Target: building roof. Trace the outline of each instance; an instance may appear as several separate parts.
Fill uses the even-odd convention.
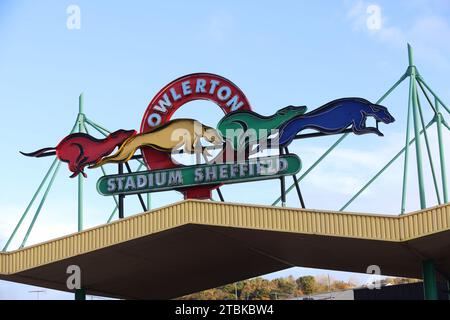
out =
[[[187,200],[57,239],[10,252],[0,253],[0,279],[66,291],[67,267],[73,264],[80,266],[82,271],[82,284],[88,294],[120,298],[157,299],[175,298],[187,294],[295,266],[365,273],[368,266],[379,265],[383,275],[421,278],[421,261],[433,258],[439,271],[448,277],[450,273],[450,204],[436,207],[401,216],[392,216],[297,209],[191,200]]]

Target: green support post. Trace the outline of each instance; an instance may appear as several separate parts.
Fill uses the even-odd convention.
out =
[[[62,162],[58,161],[55,169],[49,182],[42,198],[35,213],[23,240],[21,244],[20,249],[24,247],[33,228],[36,221],[42,209],[44,204],[53,184],[59,170],[61,163]]]
[[[441,198],[439,193],[438,180],[436,174],[436,172],[432,155],[432,153],[428,136],[427,132],[425,130],[424,135],[425,143],[429,162],[432,174],[432,178],[435,189],[437,201],[440,206],[442,203]],[[420,101],[418,94],[417,93],[417,98],[421,127],[425,129],[425,125],[424,118]],[[432,120],[435,121],[435,119]]]
[[[104,127],[87,118],[85,118],[86,122],[103,134],[105,136],[106,136],[112,132],[110,131]]]
[[[83,190],[84,184],[83,177],[80,173],[78,176],[78,232],[81,232],[83,229]],[[78,125],[78,132],[84,132],[84,115],[83,111],[84,98],[82,92],[79,97],[79,102]],[[82,288],[75,291],[75,300],[86,300],[86,295],[85,290]]]
[[[76,289],[75,292],[75,300],[86,300],[86,292],[84,288],[80,288],[82,289]]]
[[[436,117],[437,127],[437,132],[439,149],[440,161],[441,172],[442,186],[444,203],[448,203],[448,197],[446,169],[445,159],[445,155],[443,139],[442,130],[442,122],[443,118],[441,113],[440,112],[440,104],[437,98],[435,98],[435,106],[437,113]]]
[[[55,167],[58,163],[58,159],[55,159],[52,164],[50,168],[48,170],[44,178],[41,182],[38,188],[32,198],[23,214],[20,219],[6,243],[2,250],[4,253],[7,250],[12,240],[15,236],[17,232],[35,201],[42,188],[45,184],[48,178],[52,173],[53,172]]]
[[[412,93],[413,91],[412,86],[412,82],[410,79],[409,94],[408,104],[407,121],[406,134],[405,151],[404,164],[403,168],[404,172],[403,171],[402,191],[401,210],[401,214],[404,214],[406,207],[406,198],[407,188],[408,172],[409,150],[410,125],[411,121],[412,101]]]
[[[419,107],[417,99],[416,73],[416,69],[413,63],[413,54],[411,46],[408,43],[408,48],[409,60],[411,71],[410,69],[411,74],[410,79],[412,83],[412,107],[413,111],[414,131],[416,140],[415,141],[416,157],[418,177],[418,183],[420,203],[421,209],[426,209],[426,203],[424,183],[423,172],[422,158],[422,154],[419,130],[420,132],[419,111]]]
[[[55,174],[55,167],[60,165],[59,159],[55,159],[46,174],[32,198],[27,207],[25,211],[21,217],[13,232],[9,238],[6,244],[2,250],[5,252],[13,239],[28,213],[31,207],[36,199],[42,188],[45,184],[50,176],[52,176],[51,181],[55,180],[54,179]],[[71,134],[75,132],[78,124],[76,120],[75,123],[70,133]],[[41,201],[42,205],[40,203],[39,207],[41,208],[46,198],[45,194]],[[34,225],[32,222],[31,229],[26,233],[30,234],[31,230]],[[47,188],[51,188],[51,184],[54,182],[51,182]],[[35,214],[35,218],[33,218],[34,222],[37,218],[36,213]],[[40,209],[38,209],[37,215],[39,215]],[[28,236],[25,237],[28,238]],[[26,243],[26,238],[25,241]]]
[[[423,84],[427,89],[437,100],[442,106],[445,110],[446,111],[450,114],[450,109],[439,97],[430,87],[421,76],[422,75],[418,74],[417,77],[421,84]]]
[[[413,54],[411,46],[408,43],[409,66],[411,74],[412,103],[413,111],[414,128],[416,141],[415,140],[416,152],[416,157],[417,165],[420,202],[421,209],[426,209],[426,203],[424,186],[421,147],[419,133],[419,107],[417,97],[417,88],[416,81],[421,79],[417,79],[417,73],[413,61]],[[429,260],[422,261],[424,288],[424,296],[425,300],[437,300],[438,296],[435,265],[433,261]]]
[[[83,229],[83,186],[84,180],[83,182],[83,177],[80,173],[78,176],[78,232],[81,232]],[[78,125],[78,131],[83,133],[84,121],[83,104],[84,100],[83,93],[81,93],[79,97],[79,104]]]
[[[438,300],[438,291],[436,277],[436,270],[434,262],[431,260],[425,260],[422,264],[423,271],[424,291],[424,296],[425,300]]]
[[[117,213],[118,209],[118,205],[116,205],[110,216],[107,221],[107,223],[110,223],[112,220],[115,214]]]

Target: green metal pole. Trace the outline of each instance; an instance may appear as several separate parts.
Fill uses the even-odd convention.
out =
[[[37,197],[41,190],[51,173],[58,162],[58,159],[55,159],[46,174],[32,198],[27,207],[16,226],[8,240],[2,250],[4,252],[6,251],[10,244],[12,240],[15,236],[17,232],[24,220]]]
[[[61,164],[62,163],[58,161],[58,163],[49,183],[45,191],[42,199],[41,200],[30,225],[22,242],[20,248],[24,247],[31,232],[43,206],[50,190],[56,177]]]
[[[406,207],[406,199],[407,187],[408,173],[409,151],[409,144],[410,130],[412,102],[412,81],[410,78],[409,95],[408,105],[407,122],[406,133],[405,152],[403,174],[402,189],[401,212],[401,214],[404,214]]]
[[[78,176],[78,232],[81,232],[83,229],[83,219],[84,211],[83,202],[84,184],[83,177],[80,173]],[[84,114],[84,97],[82,92],[79,97],[79,105],[78,122],[79,120],[78,127],[78,132],[83,133],[85,125],[84,122],[85,119]],[[82,288],[75,291],[75,300],[86,300],[86,295],[85,290]]]
[[[86,122],[92,126],[93,127],[99,130],[100,132],[103,131],[103,133],[102,134],[106,136],[111,133],[110,131],[102,126],[87,118],[86,117]]]
[[[409,68],[412,69],[410,68],[415,68],[413,58],[413,50],[410,44],[408,42],[407,46],[408,50],[408,56]]]
[[[437,100],[450,115],[450,110],[442,100],[442,98],[441,100],[428,85],[423,78],[419,75],[417,75],[417,78]]]
[[[423,210],[426,206],[423,177],[422,162],[421,147],[419,133],[418,105],[417,100],[416,73],[416,69],[414,65],[412,47],[408,43],[408,55],[409,65],[407,73],[409,73],[410,81],[408,113],[406,138],[406,142],[405,146],[408,147],[410,118],[410,109],[412,108],[413,121],[415,136],[416,157],[418,176],[420,204]],[[407,147],[405,154],[404,173],[403,179],[402,198],[401,214],[405,213],[408,170],[408,163],[409,151]]]
[[[116,214],[118,210],[118,206],[117,204],[110,216],[107,221],[107,223],[110,223],[112,220],[115,214]]]
[[[417,91],[415,67],[413,65],[411,78],[412,84],[412,103],[413,111],[414,131],[416,139],[415,141],[416,157],[418,178],[418,182],[420,202],[421,209],[426,209],[426,202],[424,182],[423,174],[422,155],[422,151],[421,147],[419,129],[420,131],[420,125],[418,112],[420,107],[417,100]],[[412,57],[412,50],[410,46],[409,49],[410,57]]]
[[[44,177],[39,186],[37,190],[33,196],[25,211],[19,221],[10,237],[2,250],[2,251],[6,251],[15,235],[18,230],[23,222],[35,200],[40,192],[46,181],[50,175],[53,169],[58,162],[58,159],[55,159]],[[71,134],[75,132],[77,125],[77,121],[75,121],[75,123],[70,133]]]
[[[443,118],[439,108],[439,102],[437,98],[435,98],[435,107],[437,111],[437,116],[436,114],[437,122],[437,130],[438,140],[440,159],[441,174],[443,193],[444,203],[448,203],[448,196],[447,181],[446,170],[445,153],[443,140],[442,129],[442,122]]]
[[[85,122],[88,124],[98,132],[104,136],[105,137],[107,137],[109,133],[109,131],[105,131],[105,130],[101,128],[96,126],[94,123],[95,122],[90,121],[89,119],[85,117]]]
[[[116,204],[114,209],[107,221],[107,223],[110,223],[113,217],[117,211],[118,207],[118,201],[116,197],[117,196],[113,196],[115,203]],[[83,127],[87,134],[89,134],[89,131],[86,124],[89,124],[95,129],[102,134],[106,136],[106,134],[105,134],[93,125],[89,123],[86,117],[85,116],[86,123],[84,123],[83,122]],[[103,166],[100,167],[104,176],[106,175],[106,172]]]
[[[83,190],[83,186],[84,180],[83,182],[83,177],[80,173],[78,176],[78,232],[81,232],[83,229]],[[83,108],[84,100],[83,93],[81,93],[79,97],[79,111],[78,118],[79,124],[78,129],[80,133],[83,132],[84,121],[84,117]]]
[[[434,262],[431,260],[425,260],[427,261],[423,261],[422,266],[423,270],[424,290],[424,296],[425,300],[438,300],[438,291],[436,277],[436,270]]]
[[[86,123],[87,123],[98,132],[101,134],[106,137],[110,132],[110,131],[100,126],[91,120],[85,117],[84,119]],[[140,164],[145,165],[145,164],[142,160],[136,159]]]
[[[416,69],[413,63],[413,55],[411,46],[408,43],[408,50],[412,87],[412,94],[413,114],[415,134],[416,142],[415,140],[418,176],[419,190],[421,209],[425,209],[426,205],[423,179],[421,149],[419,133],[418,105],[417,98],[416,73]],[[438,298],[436,275],[436,271],[434,263],[430,259],[422,262],[424,286],[424,296],[425,300],[437,300]]]
[[[76,289],[75,292],[75,300],[86,300],[86,292],[84,288],[80,288],[82,289]]]
[[[83,127],[84,131],[88,134],[90,134],[88,129],[86,123],[83,123]],[[106,176],[107,175],[105,170],[103,166],[100,167],[100,168],[104,176]],[[115,201],[116,205],[118,205],[118,201],[116,197],[117,196],[113,196],[113,200]]]
[[[113,211],[109,217],[107,221],[107,223],[109,223],[113,220],[112,219],[118,210],[118,205],[119,205],[117,200],[116,199],[115,197],[114,199],[116,203],[116,205]],[[138,171],[145,165],[141,164],[140,164],[137,169],[136,171]],[[148,201],[148,197],[147,199],[147,203],[148,207],[146,208],[149,208],[149,204],[150,204]],[[149,195],[150,194],[147,194],[147,198]],[[102,166],[101,168],[103,168]]]
[[[339,138],[318,160],[316,160],[306,172],[297,179],[297,183],[298,183],[306,177],[318,164],[330,154],[332,150],[336,148],[349,134],[350,133],[346,133]],[[379,104],[387,98],[408,76],[406,72],[388,91],[384,93],[384,94],[375,104]],[[295,183],[293,183],[286,191],[286,195],[295,188]],[[281,197],[279,197],[272,203],[272,207],[276,205],[281,201]]]
[[[406,145],[378,172],[375,176],[371,179],[352,197],[339,211],[343,211],[371,185],[382,173],[386,170],[404,153],[407,148]],[[419,133],[422,134],[434,123],[434,120],[432,120],[425,126],[425,131],[424,129]],[[414,138],[409,141],[408,146],[409,146],[413,144],[415,140],[415,138]]]
[[[349,134],[350,133],[346,133],[339,138],[313,165],[312,164],[304,174],[299,177],[297,181],[299,182],[309,174],[323,159],[327,157],[329,153],[337,147]],[[282,197],[281,196],[275,200],[276,201],[272,203],[272,207],[276,205],[281,201]],[[286,194],[292,190],[295,186],[295,184],[292,184],[285,192]]]
[[[435,168],[430,145],[428,135],[426,131],[425,130],[424,135],[426,148],[432,174],[433,183],[435,188],[436,195],[439,206],[440,205],[442,204],[440,195],[439,190],[437,178]],[[419,97],[417,91],[416,94],[420,119],[420,123],[422,128],[425,128],[425,125],[424,118]]]
[[[408,75],[406,72],[388,91],[379,99],[377,100],[376,104],[380,104],[381,103],[405,80],[408,76]]]
[[[444,119],[442,117],[442,123],[444,126],[445,127],[450,131],[450,126],[446,123]]]

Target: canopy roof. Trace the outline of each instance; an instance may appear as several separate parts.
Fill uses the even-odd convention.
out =
[[[450,277],[450,204],[400,216],[377,215],[309,210],[202,201],[187,200],[111,223],[12,252],[0,253],[0,279],[66,291],[67,269],[68,265],[79,265],[82,272],[82,284],[88,294],[131,299],[164,299],[171,298],[296,266],[364,273],[369,265],[379,265],[383,275],[421,278],[422,260],[433,259],[439,272]]]

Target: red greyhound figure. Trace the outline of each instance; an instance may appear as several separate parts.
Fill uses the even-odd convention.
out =
[[[59,160],[68,163],[69,170],[72,172],[71,179],[81,173],[84,177],[88,177],[83,170],[86,166],[94,164],[102,158],[112,153],[115,148],[123,143],[123,142],[137,133],[135,130],[117,130],[104,139],[97,139],[85,133],[75,133],[66,137],[55,147],[45,148],[29,153],[19,152],[24,155],[31,157],[41,157],[51,155],[56,155]]]

